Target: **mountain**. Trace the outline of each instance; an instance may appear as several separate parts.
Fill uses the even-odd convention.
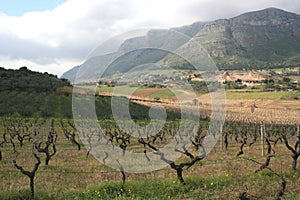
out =
[[[217,64],[219,68],[224,69],[257,68],[279,67],[283,66],[296,65],[300,64],[300,16],[292,13],[285,12],[285,11],[273,8],[269,8],[261,11],[247,13],[228,20],[219,20],[206,24],[204,28],[199,31],[194,38],[201,43],[208,51]]]
[[[260,69],[280,67],[295,66],[299,65],[300,61],[300,16],[296,14],[287,12],[276,8],[270,8],[262,10],[246,13],[230,19],[221,19],[209,22],[197,22],[191,25],[171,29],[190,36],[193,40],[198,42],[204,47],[215,62],[218,68],[227,70],[247,68],[256,69]],[[111,75],[119,72],[123,73],[142,63],[149,61],[182,69],[190,69],[191,65],[184,60],[175,55],[166,52],[144,49],[142,50],[130,52],[125,59],[118,59],[105,71],[101,71],[101,67],[94,65],[93,77],[88,77],[86,73],[81,80],[96,79],[101,75]],[[94,63],[102,62],[107,59],[117,57],[122,50],[134,49],[139,46],[143,46],[145,42],[156,43],[159,47],[163,47],[172,45],[177,48],[187,45],[188,41],[180,40],[174,36],[165,35],[163,31],[156,30],[152,30],[144,37],[131,38],[125,41],[115,53],[104,55],[94,59]],[[62,77],[74,81],[74,76],[78,67],[63,74]],[[189,49],[190,55],[197,55],[197,49]],[[92,70],[85,70],[82,66],[83,71],[90,72]]]
[[[123,73],[127,72],[133,68],[137,66],[142,65],[149,62],[154,63],[159,61],[163,59],[169,52],[164,49],[177,49],[184,44],[187,43],[190,38],[185,36],[179,35],[173,31],[163,30],[149,30],[145,36],[130,38],[124,41],[118,48],[115,52],[102,55],[101,53],[97,54],[96,56],[92,56],[84,63],[78,69],[80,73],[77,73],[76,81],[82,82],[93,82],[98,81],[100,77],[106,77],[111,76],[117,73]],[[73,81],[76,77],[69,77],[65,75],[76,71],[76,69],[63,74],[62,78],[63,77]],[[101,48],[95,50],[95,52],[103,50]],[[151,48],[155,45],[155,49]],[[104,66],[109,66],[107,68]]]
[[[61,77],[61,78],[65,78],[69,80],[70,82],[74,82],[75,80],[76,75],[80,67],[81,66],[76,66],[72,68],[64,73],[63,74]]]

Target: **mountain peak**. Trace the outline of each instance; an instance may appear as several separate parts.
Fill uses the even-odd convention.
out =
[[[221,19],[209,22],[197,22],[193,24],[172,29],[188,35],[198,42],[204,47],[220,69],[242,69],[240,68],[260,69],[276,67],[299,66],[300,60],[300,16],[277,8],[267,8],[262,10],[249,12],[233,18],[227,19]],[[175,56],[163,54],[161,51],[137,51],[129,55],[130,57],[125,63],[121,59],[114,63],[107,72],[110,74],[117,72],[126,72],[133,67],[145,62],[166,63],[170,66],[182,69],[189,69],[190,65],[183,60]],[[174,45],[172,41],[179,42],[175,39],[160,33],[160,31],[153,31],[147,37],[147,41],[155,42],[160,45]],[[128,49],[140,45],[142,41],[137,38],[133,38],[124,42],[121,46]],[[77,72],[75,68],[64,74],[63,77],[73,80]],[[194,54],[199,49],[195,48],[188,53]],[[103,56],[100,60],[106,60]]]
[[[279,25],[288,23],[297,19],[299,19],[299,15],[282,10],[277,8],[272,7],[261,10],[250,12],[241,15],[236,17],[232,18],[233,22],[245,24],[256,25],[260,26],[265,25]]]
[[[264,14],[271,15],[290,15],[297,16],[297,14],[293,13],[277,8],[273,7],[268,7],[270,8],[267,8],[260,10],[249,12],[245,13],[239,16],[250,15],[260,15]]]
[[[263,9],[259,11],[256,12],[282,12],[286,13],[287,11],[274,7],[270,7],[268,8]]]

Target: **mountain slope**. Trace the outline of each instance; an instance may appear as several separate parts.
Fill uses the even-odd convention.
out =
[[[220,69],[228,69],[255,68],[257,69],[295,65],[300,64],[300,16],[295,14],[286,12],[275,8],[270,8],[263,10],[244,14],[231,19],[216,20],[216,21],[205,24],[203,28],[194,36],[195,40],[205,47]],[[181,64],[172,56],[163,60],[170,65],[176,65]]]
[[[251,12],[229,19],[222,19],[210,22],[198,22],[191,25],[172,29],[190,36],[204,47],[216,63],[220,69],[240,69],[244,68],[259,69],[300,65],[300,16],[296,14],[291,13],[275,8],[269,8],[259,11]],[[190,69],[190,64],[177,56],[157,51],[142,50],[138,52],[133,52],[127,56],[125,60],[119,59],[109,68],[107,74],[113,74],[117,72],[126,72],[141,63],[148,61],[156,62],[160,64],[165,64],[169,66],[184,69]],[[148,39],[162,44],[160,46],[167,45],[173,40],[179,48],[185,41],[178,42],[172,38],[164,37],[159,30],[149,31],[155,34],[148,34]],[[119,49],[128,49],[136,47],[144,43],[143,38],[133,38],[125,41]],[[70,72],[66,72],[62,77],[73,80],[75,76],[70,76]],[[189,48],[191,55],[196,55],[195,50]],[[95,75],[93,78],[98,79]]]
[[[79,72],[76,78],[76,82],[92,82],[97,81],[101,78],[113,75],[117,73],[123,73],[127,72],[135,67],[142,65],[146,63],[154,63],[159,61],[165,57],[169,52],[165,49],[177,49],[188,41],[190,37],[183,37],[182,35],[174,34],[174,31],[158,30],[150,30],[145,35],[140,37],[130,38],[124,41],[118,49],[117,51],[109,54],[93,56],[80,66]],[[70,71],[66,73],[61,76],[70,80],[74,80],[74,77],[69,77],[65,75],[70,73]]]
[[[76,66],[72,68],[64,73],[62,73],[64,74],[60,77],[68,79],[70,82],[74,82],[75,80],[76,75],[78,71],[80,68],[80,66]]]

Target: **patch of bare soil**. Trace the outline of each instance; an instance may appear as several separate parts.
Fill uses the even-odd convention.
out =
[[[150,97],[153,94],[157,92],[163,91],[167,91],[169,89],[165,88],[146,88],[148,89],[144,89],[139,91],[135,91],[132,96],[146,97]]]
[[[271,123],[298,124],[300,123],[300,100],[283,100],[277,99],[273,100],[263,99],[257,99],[253,100],[249,99],[226,99],[226,119],[232,121],[238,121],[251,122],[262,123],[260,122]],[[151,106],[155,104],[159,104],[167,108],[165,109],[180,111],[180,106],[184,106],[194,112],[196,108],[191,100],[192,95],[187,92],[183,92],[179,94],[173,99],[167,99],[156,101],[152,98],[149,98],[151,95],[159,91],[167,91],[167,88],[150,88],[143,90],[134,92],[134,94],[129,97],[135,102],[144,105]],[[215,95],[209,93],[198,97],[201,116],[206,117],[210,117],[212,106],[212,96]],[[184,101],[179,102],[180,99],[189,99]],[[106,94],[109,96],[112,94]]]

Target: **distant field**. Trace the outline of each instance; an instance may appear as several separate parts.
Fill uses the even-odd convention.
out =
[[[262,92],[247,90],[249,91],[234,91],[228,90],[230,91],[226,91],[226,98],[229,99],[264,99],[268,100],[283,99],[287,99],[285,100],[292,99],[296,99],[293,97],[299,97],[300,93],[298,92]]]
[[[113,91],[114,88],[113,87],[109,87],[106,85],[101,85],[101,87],[97,87],[96,90],[96,92],[109,92],[109,93]]]
[[[101,85],[101,87],[97,87],[96,92],[100,93],[103,92],[112,93],[112,92],[120,94],[132,94],[130,93],[140,91],[144,89],[143,87],[137,87],[139,88],[126,86],[113,87],[109,87],[106,85]]]
[[[177,95],[177,94],[181,94],[183,92],[179,91],[175,90],[176,91],[167,90],[163,90],[165,91],[160,91],[156,92],[149,96],[155,98],[168,99],[173,97]]]
[[[99,93],[103,92],[104,93],[111,93],[113,92],[117,94],[130,94],[134,93],[135,96],[138,96],[151,98],[170,99],[176,96],[177,95],[182,93],[182,91],[176,90],[176,89],[172,91],[168,89],[164,88],[150,88],[140,87],[136,88],[127,86],[123,86],[116,88],[104,85],[99,88],[97,88],[96,92]],[[279,99],[286,100],[295,100],[300,99],[300,92],[296,91],[290,92],[286,91],[280,92],[263,92],[258,90],[254,90],[248,89],[250,90],[226,90],[226,98],[229,99],[246,99],[253,100],[257,99],[268,100],[275,100]]]
[[[124,94],[124,95],[129,94],[133,94],[134,96],[138,96],[152,98],[169,99],[177,95],[182,93],[183,92],[175,89],[173,90],[172,91],[166,88],[154,88],[138,87],[138,88],[126,86],[114,87],[109,87],[105,85],[100,85],[102,86],[96,89],[97,93],[102,93],[100,92],[109,93]]]

